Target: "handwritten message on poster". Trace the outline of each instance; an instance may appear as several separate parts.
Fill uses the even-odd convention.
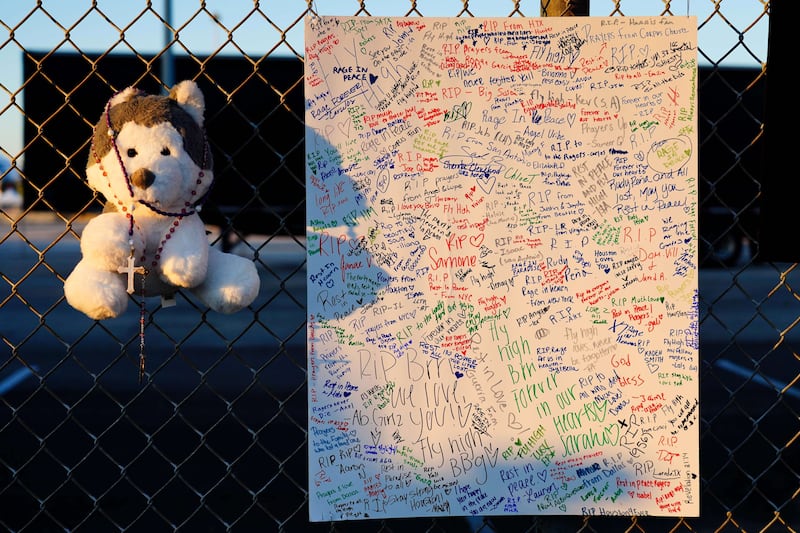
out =
[[[699,513],[696,66],[696,19],[688,17],[539,18],[535,19],[311,17],[306,20],[305,48],[309,425],[309,509],[311,521],[420,516],[536,514],[695,516]]]

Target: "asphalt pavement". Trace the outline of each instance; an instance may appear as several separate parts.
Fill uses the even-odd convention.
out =
[[[32,212],[16,223],[0,222],[0,271],[4,283],[0,283],[0,362],[0,391],[35,384],[34,374],[45,378],[50,390],[88,390],[96,380],[109,390],[133,393],[142,389],[136,369],[140,353],[139,323],[141,309],[136,298],[132,298],[124,315],[97,323],[69,306],[63,295],[63,282],[80,258],[79,236],[89,218],[65,221],[52,214]],[[143,349],[149,379],[176,398],[187,394],[203,383],[229,398],[250,387],[255,374],[263,385],[278,396],[287,396],[305,385],[305,257],[302,238],[249,235],[230,252],[256,259],[262,289],[250,308],[229,315],[208,311],[189,294],[179,296],[174,307],[162,307],[159,298],[145,299],[146,324]],[[209,226],[210,239],[215,240],[219,230]]]

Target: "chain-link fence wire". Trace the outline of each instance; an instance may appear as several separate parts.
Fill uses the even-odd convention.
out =
[[[769,1],[734,0],[754,5],[752,20],[737,23],[725,15],[733,0],[709,2],[698,19],[701,67],[699,112],[700,178],[701,418],[701,518],[651,519],[640,517],[513,517],[388,520],[321,524],[308,523],[307,434],[306,418],[302,20],[309,11],[339,15],[509,16],[571,15],[589,2],[452,2],[445,13],[440,2],[341,2],[333,9],[321,1],[239,4],[236,16],[223,18],[208,1],[173,14],[167,5],[130,1],[119,11],[109,2],[23,2],[0,13],[0,54],[8,69],[20,68],[22,80],[1,83],[0,127],[25,131],[19,150],[4,141],[0,148],[10,165],[1,168],[0,249],[0,527],[10,531],[579,531],[797,531],[800,518],[798,495],[798,358],[791,342],[797,318],[796,266],[758,262],[756,223],[766,58],[747,45],[751,35],[768,23]],[[63,282],[79,257],[80,233],[87,219],[99,212],[101,200],[83,180],[91,129],[108,97],[130,84],[155,92],[187,77],[196,80],[207,97],[206,126],[214,154],[217,183],[203,214],[215,246],[254,259],[261,278],[261,294],[249,308],[231,316],[212,313],[189,295],[178,293],[178,311],[149,302],[145,320],[147,367],[144,383],[138,384],[139,316],[136,304],[118,320],[97,322],[80,317],[63,298]],[[593,15],[686,15],[690,6],[660,0],[646,13],[638,2],[613,1],[600,13],[594,0]],[[100,49],[82,49],[78,34],[93,32],[106,44]],[[707,49],[704,36],[724,32],[729,37],[721,50]],[[197,27],[211,28],[213,45],[197,50]],[[725,69],[724,58],[743,53],[749,66]],[[246,32],[261,36],[257,54],[240,42]],[[153,46],[159,32],[167,32],[166,44]]]

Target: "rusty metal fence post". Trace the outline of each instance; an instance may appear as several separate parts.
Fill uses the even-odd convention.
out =
[[[590,4],[590,0],[541,0],[541,4],[540,13],[542,17],[555,16],[589,16]]]

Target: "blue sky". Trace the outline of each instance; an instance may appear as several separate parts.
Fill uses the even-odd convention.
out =
[[[155,53],[163,49],[164,37],[163,25],[156,13],[163,15],[166,0],[153,0],[149,11],[145,0],[97,0],[95,10],[90,0],[41,0],[42,8],[37,8],[37,0],[4,0],[0,16],[0,125],[0,147],[13,156],[21,155],[23,114],[12,105],[11,96],[22,88],[22,49],[41,51],[56,49],[66,52],[101,52],[111,49],[116,53]],[[176,54],[186,53],[184,47],[201,56],[220,49],[222,54],[233,55],[243,52],[257,57],[269,52],[278,55],[303,54],[303,15],[308,5],[305,0],[261,0],[259,10],[255,10],[253,0],[206,0],[204,10],[196,0],[173,0],[172,20],[182,44],[173,49]],[[698,17],[698,39],[700,48],[714,61],[724,66],[745,66],[758,69],[767,59],[768,16],[763,15],[765,0],[682,0],[669,2],[671,14],[680,16],[689,15]],[[469,13],[463,12],[463,0],[416,0],[417,11],[426,16],[449,16],[504,17],[512,14],[514,2],[509,0],[468,0]],[[622,0],[622,13],[626,16],[659,16],[665,12],[665,0]],[[325,15],[355,15],[360,9],[359,0],[313,0],[312,5],[317,13]],[[411,3],[400,0],[365,0],[369,15],[402,16],[407,14]],[[607,16],[613,12],[615,4],[612,0],[590,0],[591,16]],[[519,9],[526,17],[538,16],[540,0],[521,0]],[[280,44],[281,32],[296,23],[286,34],[287,44]],[[739,32],[743,33],[746,47],[739,45]],[[16,94],[17,106],[22,104],[21,94]],[[120,42],[120,30],[125,33],[125,42]],[[214,23],[215,16],[227,30]],[[233,43],[228,42],[228,31],[232,32]],[[715,2],[721,5],[715,13]],[[701,65],[708,62],[701,57]]]

